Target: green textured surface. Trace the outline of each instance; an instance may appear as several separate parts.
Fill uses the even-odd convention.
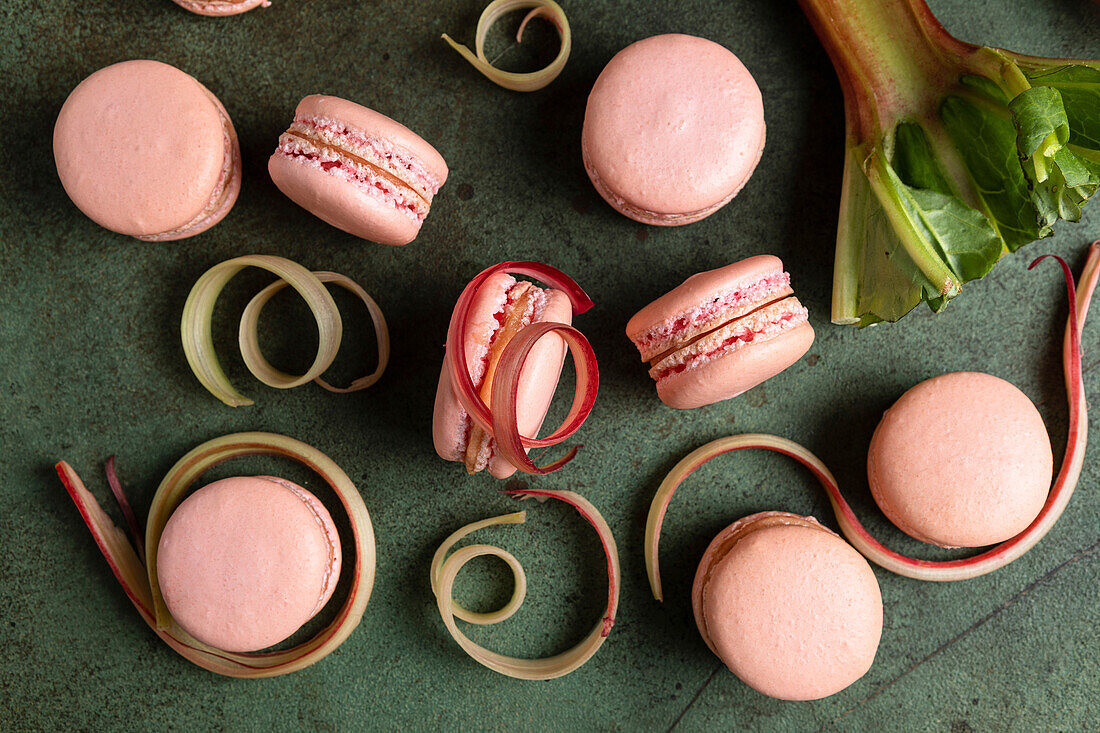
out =
[[[1081,267],[1085,243],[1100,236],[1100,203],[1089,206],[1083,222],[1003,262],[936,318],[922,308],[899,324],[859,332],[826,322],[842,153],[841,94],[825,55],[793,1],[565,2],[574,32],[573,56],[561,77],[544,91],[522,96],[488,84],[438,39],[443,31],[469,43],[482,3],[276,1],[270,9],[222,20],[189,15],[166,0],[4,1],[0,6],[0,87],[5,93],[0,154],[0,369],[4,397],[0,403],[0,729],[560,729],[713,729],[982,730],[1095,728],[1100,674],[1100,454],[1091,447],[1078,491],[1060,523],[1037,548],[1007,569],[969,582],[930,585],[877,571],[885,603],[885,627],[876,663],[865,677],[837,696],[811,703],[784,703],[757,695],[720,667],[695,632],[688,595],[695,563],[711,536],[732,520],[758,510],[781,509],[832,519],[822,494],[806,473],[779,456],[740,454],[715,461],[692,478],[670,508],[662,549],[667,602],[649,597],[641,551],[645,511],[661,477],[686,451],[731,432],[772,431],[803,442],[827,461],[872,531],[899,549],[940,557],[891,528],[870,502],[863,471],[864,451],[878,416],[906,387],[945,370],[984,370],[1012,380],[1037,402],[1060,453],[1067,425],[1059,355],[1065,296],[1055,267],[1023,270],[1033,254],[1054,250]],[[603,381],[596,409],[578,437],[587,446],[565,472],[528,481],[529,485],[582,491],[605,514],[619,542],[624,580],[618,625],[597,657],[573,675],[541,684],[507,679],[474,664],[445,633],[427,583],[428,560],[441,539],[464,523],[515,509],[494,480],[437,459],[430,440],[431,409],[449,311],[466,280],[497,260],[530,258],[558,265],[588,289],[598,307],[576,320],[599,354]],[[265,682],[222,679],[189,664],[157,640],[125,598],[53,472],[55,460],[68,459],[107,506],[101,463],[113,452],[138,513],[145,514],[158,481],[179,456],[206,439],[242,429],[282,432],[314,444],[341,464],[361,489],[378,533],[379,577],[363,623],[337,652],[308,670]],[[645,228],[614,213],[595,195],[580,164],[579,137],[586,94],[603,64],[630,41],[671,30],[705,36],[732,48],[755,74],[764,94],[769,139],[759,169],[736,201],[706,221],[676,229]],[[150,245],[105,232],[80,214],[66,198],[54,170],[49,135],[60,104],[79,80],[108,63],[144,56],[171,63],[194,75],[222,99],[240,133],[245,184],[236,209],[216,228],[183,242]],[[203,271],[224,258],[268,252],[350,275],[377,297],[389,320],[395,347],[390,369],[376,388],[346,397],[309,386],[281,393],[251,381],[233,350],[236,314],[265,277],[254,273],[232,283],[219,307],[215,337],[230,374],[257,405],[232,411],[206,393],[188,371],[178,339],[178,320],[188,288]],[[782,256],[819,333],[810,357],[735,401],[683,413],[664,408],[622,330],[631,313],[692,273],[764,251]],[[439,148],[452,170],[416,243],[387,249],[343,235],[286,201],[266,176],[266,161],[299,98],[315,91],[348,97],[400,119]],[[506,624],[469,631],[475,639],[506,653],[543,655],[563,650],[586,633],[601,612],[605,578],[596,536],[565,506],[530,505],[528,525],[485,532],[475,540],[499,542],[525,563],[531,581],[527,605]],[[932,9],[961,38],[1043,55],[1100,57],[1100,6],[1083,0],[936,0]],[[302,369],[311,359],[311,319],[289,295],[277,299],[263,322],[264,345],[278,365]],[[361,306],[340,296],[350,328],[334,373],[351,378],[372,355]],[[459,597],[486,609],[509,592],[501,567],[486,560],[460,579]],[[233,469],[276,472],[314,482],[290,464],[256,460]],[[1084,339],[1089,365],[1100,351],[1100,327],[1090,324]],[[1100,402],[1100,370],[1090,370],[1085,385]],[[490,50],[507,48],[499,33]]]

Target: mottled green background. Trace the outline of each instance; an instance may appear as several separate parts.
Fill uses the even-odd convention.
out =
[[[544,91],[522,96],[490,85],[438,39],[444,30],[469,43],[483,0],[444,3],[276,0],[271,8],[228,20],[192,16],[166,0],[3,1],[0,5],[0,130],[0,385],[0,729],[599,729],[1086,730],[1100,721],[1100,533],[1099,452],[1090,448],[1079,489],[1060,523],[1036,549],[1008,568],[969,582],[930,585],[879,571],[886,622],[876,662],[866,677],[834,697],[811,703],[784,703],[757,695],[720,667],[695,632],[688,595],[695,563],[710,538],[730,521],[757,510],[782,509],[833,519],[809,474],[779,456],[740,454],[713,462],[686,484],[670,509],[662,549],[668,601],[658,605],[648,594],[641,549],[645,511],[661,477],[686,451],[732,432],[771,431],[805,443],[828,462],[870,529],[899,549],[940,557],[889,526],[868,498],[863,468],[864,451],[878,416],[906,387],[947,370],[981,369],[1011,379],[1037,402],[1060,453],[1067,425],[1058,349],[1066,305],[1056,267],[1024,272],[1031,255],[1054,250],[1081,267],[1085,243],[1100,236],[1100,204],[1093,203],[1083,223],[1004,261],[936,318],[922,309],[898,324],[859,332],[827,323],[842,146],[841,94],[828,61],[793,1],[564,2],[574,31],[573,54],[563,75]],[[463,523],[513,509],[498,482],[437,459],[430,441],[431,408],[448,314],[465,281],[497,260],[529,258],[553,263],[576,277],[598,304],[577,320],[601,359],[599,403],[577,438],[587,445],[567,471],[528,483],[583,492],[604,512],[620,544],[624,583],[618,624],[602,651],[576,674],[543,684],[506,679],[472,662],[445,633],[427,583],[428,562],[438,542]],[[375,592],[361,626],[337,652],[310,669],[270,681],[219,678],[186,662],[156,639],[123,595],[51,468],[59,458],[70,461],[105,501],[102,461],[113,452],[139,514],[145,514],[158,481],[177,458],[205,439],[240,430],[274,430],[308,441],[333,457],[356,481],[374,518],[380,558]],[[580,129],[587,92],[606,60],[634,39],[674,31],[707,36],[734,50],[757,77],[765,102],[769,138],[759,170],[736,200],[706,221],[674,230],[643,227],[612,212],[592,190],[579,160]],[[188,241],[149,245],[104,231],[75,210],[57,180],[50,147],[51,127],[64,98],[81,79],[104,65],[130,58],[159,58],[196,76],[224,101],[240,136],[246,174],[240,201],[221,225]],[[352,276],[378,298],[389,320],[395,349],[382,383],[355,396],[330,395],[311,385],[282,393],[251,381],[235,351],[235,318],[266,275],[252,272],[232,282],[217,310],[216,340],[232,377],[258,404],[233,411],[207,394],[187,369],[177,335],[182,303],[194,279],[221,259],[269,252]],[[780,376],[736,400],[688,412],[665,409],[621,328],[635,310],[693,273],[763,251],[783,256],[819,335],[810,355]],[[341,234],[287,201],[266,176],[266,160],[300,97],[316,91],[348,97],[402,120],[439,148],[452,169],[418,241],[404,248],[385,248]],[[530,571],[529,603],[511,621],[470,635],[502,652],[540,656],[564,650],[587,632],[602,610],[604,566],[593,532],[564,506],[531,505],[528,525],[482,533],[515,553]],[[1100,57],[1100,5],[1084,0],[935,0],[931,5],[948,28],[962,38],[1044,55]],[[264,349],[283,367],[305,368],[316,339],[308,313],[290,294],[277,298],[262,324]],[[338,294],[346,313],[347,347],[333,368],[336,378],[355,377],[374,356],[362,306]],[[508,596],[510,582],[497,563],[485,560],[460,579],[459,597],[484,609]],[[553,55],[552,33],[539,27],[528,56],[497,32],[489,50],[520,69]],[[225,470],[278,472],[317,485],[291,464],[254,459]],[[1085,336],[1087,366],[1100,364],[1100,327],[1090,323]],[[1086,386],[1100,404],[1100,370],[1088,371]]]

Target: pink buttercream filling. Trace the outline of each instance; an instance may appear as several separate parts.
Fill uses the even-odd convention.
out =
[[[339,136],[344,143],[342,147],[356,154],[367,153],[360,156],[368,159],[381,161],[390,173],[406,181],[411,185],[415,182],[430,202],[441,186],[439,179],[426,169],[420,161],[410,152],[383,139],[370,136],[339,121],[325,118],[296,117],[293,122]]]
[[[755,328],[748,326],[738,328],[721,342],[707,351],[690,355],[680,363],[661,371],[651,370],[650,374],[657,382],[673,375],[690,369],[694,369],[714,359],[743,347],[748,343],[770,339],[791,328],[808,321],[808,310],[804,307],[798,306]]]
[[[666,350],[668,342],[673,341],[677,335],[689,330],[694,330],[705,324],[722,320],[723,314],[743,307],[748,304],[766,301],[770,293],[788,288],[790,284],[790,274],[782,271],[775,271],[750,284],[720,294],[702,304],[675,315],[651,328],[636,338],[634,342],[644,359],[648,355],[655,355]]]
[[[284,156],[318,168],[330,175],[340,177],[358,187],[367,194],[384,201],[416,221],[422,222],[428,213],[416,200],[384,178],[362,170],[346,161],[332,158],[321,153],[296,149],[293,142],[285,143],[281,140],[278,152]]]

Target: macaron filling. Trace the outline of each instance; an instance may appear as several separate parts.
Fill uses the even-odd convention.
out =
[[[230,120],[219,100],[207,91],[218,112],[222,125],[225,153],[220,174],[207,206],[187,224],[165,232],[149,235],[137,235],[138,239],[145,241],[163,241],[183,238],[199,233],[223,218],[235,202],[240,186],[240,172],[241,166],[239,148],[235,140],[235,133]]]
[[[499,310],[494,315],[497,325],[482,353],[470,362],[471,376],[482,400],[489,404],[497,365],[506,346],[523,328],[538,320],[546,306],[547,297],[544,290],[527,281],[519,281],[508,290]],[[459,415],[459,428],[464,436],[461,443],[465,448],[461,456],[456,456],[456,460],[463,460],[470,475],[485,469],[494,453],[494,440],[478,425],[473,423],[468,414],[460,408]]]
[[[277,154],[320,169],[326,173],[347,180],[372,197],[388,204],[417,222],[422,222],[429,212],[431,202],[442,182],[412,153],[383,139],[353,128],[340,121],[319,117],[298,116],[280,139]]]
[[[789,273],[778,269],[748,283],[740,283],[735,287],[715,294],[704,302],[674,315],[654,325],[637,336],[633,340],[644,361],[655,361],[672,348],[678,348],[721,325],[746,314],[764,304],[791,294]]]

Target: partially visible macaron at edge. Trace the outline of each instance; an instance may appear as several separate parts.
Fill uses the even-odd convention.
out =
[[[258,7],[269,7],[271,4],[270,0],[173,0],[176,4],[189,11],[200,15],[211,16],[226,16],[240,14]]]
[[[69,197],[89,218],[107,229],[148,241],[176,240],[199,234],[220,221],[234,205],[241,186],[241,164],[238,140],[230,118],[218,99],[197,80],[173,66],[152,60],[133,60],[110,65],[90,75],[73,90],[61,109],[52,136],[57,173]]]
[[[447,165],[436,149],[399,122],[355,103],[332,96],[311,95],[299,102],[293,122],[280,137],[278,147],[269,160],[268,169],[274,183],[289,198],[324,221],[355,236],[386,245],[405,245],[417,236],[435,196],[449,175]]]
[[[496,365],[508,341],[528,324],[546,321],[572,324],[572,306],[566,294],[558,289],[544,289],[504,273],[490,275],[479,289],[472,304],[465,336],[465,353],[473,382],[485,402],[489,405]],[[496,478],[509,478],[517,468],[495,452],[495,441],[472,421],[455,394],[449,368],[445,358],[437,388],[433,418],[433,442],[438,455],[448,461],[463,462],[470,474],[486,469]],[[567,347],[563,339],[554,332],[542,337],[532,348],[520,373],[516,404],[518,428],[521,435],[535,436],[543,423],[562,371]]]
[[[740,192],[760,160],[765,142],[765,124],[761,92],[744,64],[728,49],[707,39],[681,34],[666,34],[637,41],[616,54],[600,74],[588,98],[582,132],[582,155],[585,168],[596,190],[617,211],[641,223],[668,226],[688,224],[712,215]]]
[[[787,369],[807,352],[815,336],[806,310],[794,295],[781,259],[770,255],[759,255],[713,270],[695,274],[635,314],[626,325],[626,333],[651,367],[649,374],[656,382],[659,398],[672,408],[693,408],[732,398]]]
[[[881,636],[883,619],[882,600],[876,577],[867,560],[840,537],[811,518],[784,512],[769,511],[748,516],[727,527],[710,543],[698,567],[691,595],[696,622],[705,643],[739,679],[760,693],[784,700],[814,700],[838,693],[862,677],[872,665]]]
[[[927,379],[908,390],[885,412],[871,439],[866,466],[872,495],[884,514],[900,529],[916,539],[945,547],[980,547],[1008,540],[1025,530],[1043,509],[1053,479],[1053,454],[1047,430],[1035,405],[1020,389],[1000,378],[980,372],[954,372]]]
[[[314,495],[291,481],[269,476],[232,477],[213,482],[190,495],[172,513],[161,536],[157,554],[157,577],[166,605],[176,622],[198,640],[223,651],[240,652],[258,651],[285,640],[321,610],[332,595],[339,579],[342,557],[339,536],[330,514]]]

